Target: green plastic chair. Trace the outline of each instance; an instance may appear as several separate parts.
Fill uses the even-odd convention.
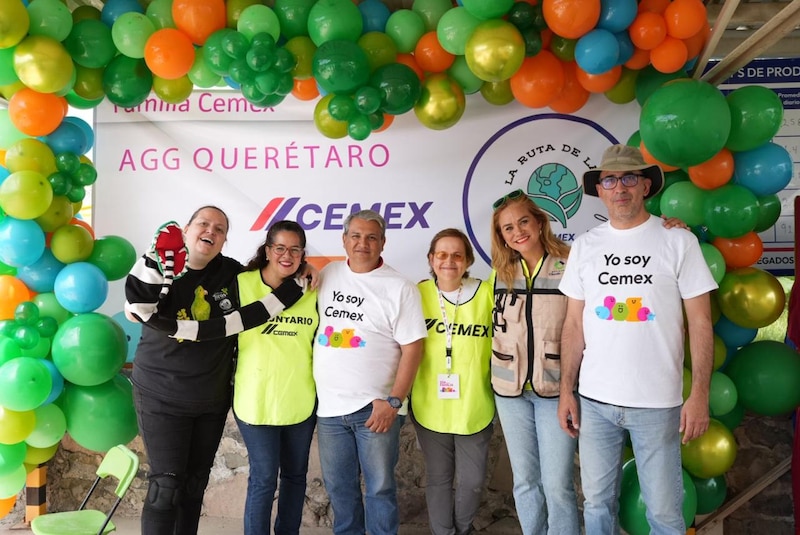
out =
[[[139,460],[136,454],[123,445],[117,445],[108,451],[96,472],[97,476],[78,510],[74,511],[49,513],[34,518],[30,527],[35,535],[102,535],[117,530],[111,519],[135,477],[139,466]],[[111,475],[119,481],[115,490],[117,498],[108,513],[94,509],[86,509],[86,504],[101,480]]]

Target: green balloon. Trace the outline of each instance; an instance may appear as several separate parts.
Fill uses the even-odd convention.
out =
[[[255,4],[244,9],[240,14],[237,24],[237,30],[251,40],[256,34],[264,32],[270,34],[277,42],[281,33],[281,29],[279,19],[277,15],[272,9],[265,5]]]
[[[782,206],[780,198],[776,194],[772,194],[757,198],[758,204],[758,217],[754,232],[759,233],[769,229],[776,223],[780,215]]]
[[[710,385],[709,398],[709,404],[710,414],[713,418],[720,414],[725,414],[733,410],[737,402],[737,390],[731,379],[726,374],[716,371],[712,373]]]
[[[722,253],[710,243],[701,243],[700,245],[703,256],[715,281],[719,284],[725,276],[726,268],[726,264]]]
[[[493,82],[486,82],[481,86],[480,91],[481,94],[488,103],[500,106],[508,104],[514,100],[514,96],[510,86],[510,79]]]
[[[40,317],[50,317],[56,320],[60,325],[73,315],[61,305],[53,292],[46,292],[44,293],[40,293],[33,297],[33,301],[39,309]]]
[[[719,508],[725,501],[727,494],[727,484],[724,475],[721,475],[710,478],[699,478],[692,476],[692,480],[695,486],[697,494],[697,515],[703,515],[708,514]]]
[[[381,111],[393,115],[399,115],[410,111],[415,105],[421,94],[421,83],[414,70],[404,64],[392,63],[379,68],[370,77],[369,84],[380,91],[382,95]]]
[[[557,58],[564,62],[574,61],[574,53],[577,39],[570,39],[553,34],[550,45],[550,49]]]
[[[393,41],[389,36],[382,32],[373,31],[366,33],[359,38],[357,42],[367,56],[371,73],[378,68],[384,65],[396,62],[397,58],[397,48]]]
[[[27,476],[27,472],[24,465],[21,464],[5,475],[0,476],[0,499],[6,499],[17,495],[25,486]]]
[[[673,73],[663,73],[654,68],[652,65],[649,65],[638,71],[638,77],[636,78],[635,91],[636,99],[640,106],[644,106],[649,97],[658,89],[668,82],[683,78],[688,78],[687,74],[684,70],[680,70]]]
[[[46,366],[38,359],[30,357],[19,357],[0,366],[0,405],[10,410],[21,412],[35,409],[45,401],[49,395],[52,388],[52,377]]]
[[[417,43],[422,36],[426,31],[425,21],[417,12],[407,9],[400,9],[391,14],[387,20],[385,29],[385,33],[391,37],[397,46],[398,52],[403,53],[410,53],[414,51]]]
[[[369,62],[366,54],[355,42],[342,39],[325,41],[315,51],[312,62],[312,71],[319,87],[327,93],[349,94],[367,83],[370,75]]]
[[[476,17],[483,20],[502,17],[508,13],[514,4],[516,0],[462,0],[465,8]]]
[[[749,85],[736,89],[727,95],[726,100],[730,110],[731,118],[731,127],[730,134],[724,146],[730,150],[738,152],[751,150],[771,140],[782,126],[784,110],[780,97],[771,89],[756,85]]]
[[[689,79],[678,79],[665,84],[651,94],[643,106],[639,121],[639,128],[643,142],[655,159],[663,163],[679,167],[686,168],[705,162],[718,153],[724,146],[730,132],[731,124],[731,115],[725,98],[718,88],[706,82]]]
[[[638,130],[631,134],[631,135],[626,142],[626,145],[635,147],[639,147],[641,143],[641,135],[639,131]],[[688,176],[687,174],[687,178],[688,180]]]
[[[484,83],[484,81],[477,77],[469,68],[465,55],[456,56],[455,60],[446,73],[459,84],[463,90],[465,94],[470,94],[477,93],[481,88]]]
[[[6,336],[0,336],[0,368],[6,363],[21,356],[22,355],[22,351],[18,344],[12,339]]]
[[[26,446],[25,442],[20,442],[13,444],[4,444],[0,443],[0,476],[6,476],[16,471],[23,463],[26,451]]]
[[[122,328],[110,317],[97,313],[88,313],[72,317],[61,325],[52,342],[52,359],[57,369],[66,380],[77,385],[88,386],[98,385],[109,380],[117,374],[124,364],[127,356],[127,338]]]
[[[93,68],[107,67],[117,53],[112,37],[111,28],[99,20],[85,19],[75,24],[66,39],[62,42],[64,47],[70,55],[75,63],[84,67]]]
[[[24,441],[29,445],[38,448],[47,448],[59,443],[66,431],[66,419],[64,414],[60,407],[52,403],[38,407],[34,411],[36,422],[35,427],[31,433]]]
[[[13,84],[19,80],[13,65],[13,60],[15,47],[8,47],[10,48],[0,49],[0,86],[3,86]]]
[[[750,343],[735,353],[726,368],[726,372],[736,386],[740,403],[743,408],[763,416],[776,416],[789,413],[800,404],[800,353],[780,342],[767,340]]]
[[[144,102],[152,88],[153,76],[147,67],[143,59],[134,59],[123,55],[119,55],[112,60],[103,73],[103,87],[109,101],[121,107],[134,107]]]
[[[225,38],[238,33],[234,30],[226,28],[213,32],[202,46],[203,52],[203,58],[210,70],[220,76],[227,76],[229,71],[230,65],[234,58],[226,52],[224,43],[231,41]]]
[[[754,194],[745,187],[733,184],[727,184],[707,192],[705,204],[705,224],[710,232],[718,237],[729,238],[739,237],[753,230],[757,224],[759,215],[758,200]]]
[[[73,440],[84,448],[102,453],[118,444],[126,444],[136,437],[138,429],[132,396],[132,386],[129,380],[121,375],[116,375],[110,381],[94,386],[84,386],[67,383],[64,392],[57,402],[62,409],[66,418],[67,431]]]
[[[37,0],[36,2],[31,2],[27,8],[30,20],[30,25],[28,33],[31,35],[44,35],[52,38],[58,41],[62,41],[69,35],[73,25],[73,21],[71,13],[65,4],[58,0],[45,0],[41,1]]]
[[[136,261],[137,257],[137,252],[131,243],[125,239],[119,236],[110,235],[96,239],[92,252],[87,261],[99,267],[106,277],[108,281],[119,280],[126,276]]]
[[[412,4],[412,10],[420,16],[424,23],[426,32],[436,30],[440,19],[450,10],[454,8],[450,0],[415,0]]]
[[[464,7],[456,7],[449,10],[442,15],[436,28],[438,40],[442,47],[447,51],[455,55],[464,55],[466,43],[470,36],[477,26],[481,23],[481,19],[472,14]]]
[[[310,9],[307,26],[309,35],[314,43],[319,47],[324,43],[335,40],[343,40],[355,42],[362,33],[363,29],[363,19],[357,6],[350,0],[318,0]]]
[[[745,410],[740,401],[737,403],[732,410],[725,414],[716,416],[715,418],[731,431],[740,425],[743,420],[745,414]]]
[[[705,214],[704,211],[706,195],[706,191],[699,188],[690,181],[679,181],[661,192],[660,209],[661,213],[668,217],[675,217],[681,219],[686,225],[691,226],[698,225],[704,221]]]
[[[156,30],[156,28],[152,20],[144,14],[135,12],[126,12],[119,16],[114,22],[112,29],[112,38],[115,45],[119,52],[131,58],[143,58],[145,45],[148,39]]]
[[[530,28],[534,28],[534,23],[537,17],[536,8],[532,5],[526,2],[515,2],[508,12],[508,21],[515,25],[520,31]]]
[[[153,23],[156,29],[174,28],[175,24],[172,15],[172,0],[154,0],[147,5],[146,15]]]
[[[274,7],[275,14],[277,15],[280,25],[281,33],[287,40],[299,36],[308,36],[308,20],[311,9],[317,0],[276,0]]]

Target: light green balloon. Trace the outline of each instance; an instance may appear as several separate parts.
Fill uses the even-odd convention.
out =
[[[34,409],[36,420],[35,427],[25,440],[28,445],[38,448],[46,448],[59,443],[66,431],[66,418],[61,408],[51,403]]]
[[[153,23],[156,29],[171,28],[175,28],[175,24],[172,15],[172,0],[154,0],[147,6],[146,15]]]
[[[474,30],[482,21],[473,15],[463,7],[456,7],[446,12],[440,19],[436,28],[438,41],[445,50],[455,55],[464,55],[466,43]]]
[[[188,77],[195,86],[202,88],[210,88],[215,86],[222,82],[222,78],[210,68],[208,64],[204,59],[204,49],[198,46],[195,50],[195,59],[193,64],[188,73]]]
[[[8,474],[0,476],[0,499],[7,499],[15,496],[24,488],[27,476],[27,472],[24,466],[21,464]]]
[[[424,19],[417,12],[406,9],[400,9],[391,14],[387,20],[385,29],[385,33],[393,39],[397,47],[399,53],[410,53],[414,51],[417,43],[421,37],[426,31]]]
[[[14,125],[9,116],[9,113],[7,109],[0,107],[0,149],[6,149],[18,141],[27,138],[28,136],[19,131]]]
[[[424,22],[425,26],[425,31],[436,31],[439,21],[445,13],[453,8],[452,4],[450,0],[414,0],[412,6],[412,10],[420,15]]]
[[[126,12],[119,16],[114,22],[112,29],[112,39],[119,52],[129,57],[139,59],[144,57],[144,48],[148,38],[155,32],[155,25],[151,19],[142,13],[132,12]]]
[[[455,80],[462,88],[465,94],[472,94],[478,92],[484,83],[484,81],[477,77],[469,68],[464,55],[458,55],[453,63],[447,72],[449,76]]]
[[[273,10],[265,5],[257,4],[248,7],[243,10],[240,15],[237,24],[237,30],[251,40],[255,34],[264,32],[270,34],[277,42],[280,36],[280,24],[277,16]]]
[[[38,0],[30,3],[27,8],[30,20],[30,27],[28,33],[31,35],[44,35],[52,38],[58,41],[63,41],[69,34],[73,25],[73,21],[71,13],[65,4],[58,0]]]

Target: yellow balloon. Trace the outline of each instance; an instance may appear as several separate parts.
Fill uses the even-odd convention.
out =
[[[34,219],[45,213],[53,200],[53,190],[46,177],[35,171],[20,171],[10,174],[0,185],[0,207],[6,214],[18,219]]]
[[[319,132],[329,138],[335,139],[339,139],[347,136],[347,129],[348,125],[347,121],[340,121],[333,118],[328,111],[328,104],[336,94],[330,93],[322,98],[318,101],[314,111],[314,122]]]
[[[71,57],[61,43],[50,37],[42,35],[30,35],[21,41],[16,47],[13,58],[14,68],[19,78],[27,87],[42,93],[56,93],[64,90],[73,82],[74,66]]]
[[[73,206],[67,197],[63,196],[54,196],[47,210],[35,220],[44,232],[52,232],[69,222],[74,215]]]
[[[635,97],[636,81],[639,71],[633,70],[623,67],[621,76],[616,84],[609,90],[604,93],[608,100],[616,104],[624,104],[633,101]]]
[[[466,102],[464,92],[460,85],[445,74],[437,73],[429,76],[421,85],[421,95],[414,107],[414,112],[421,124],[433,130],[441,130],[446,129],[456,124],[464,113]]]
[[[760,269],[747,267],[733,270],[725,274],[717,292],[717,296],[722,313],[734,323],[742,327],[751,328],[762,328],[775,322],[783,313],[786,295],[782,286],[775,276]]]
[[[9,48],[19,43],[27,34],[30,26],[30,20],[28,12],[25,6],[21,0],[0,0],[0,49]]]
[[[35,414],[33,410],[25,411],[13,411],[0,405],[0,443],[5,444],[14,444],[24,441],[33,430],[35,426]]]
[[[153,92],[164,102],[172,104],[179,104],[185,102],[191,94],[193,89],[193,84],[189,77],[185,75],[176,79],[166,79],[156,76],[153,77]]]
[[[514,96],[510,86],[510,80],[504,80],[497,82],[485,82],[481,85],[480,92],[481,94],[488,103],[499,106],[508,104],[514,100]]]
[[[45,176],[48,176],[56,171],[55,158],[54,154],[50,148],[44,143],[36,139],[30,138],[27,138],[17,141],[8,147],[6,154],[6,168],[12,173],[26,170],[38,172]]]
[[[519,31],[514,25],[501,19],[489,19],[479,24],[468,39],[465,46],[465,56],[468,67],[479,79],[490,82],[495,82],[509,79],[521,66],[525,58],[525,42]]]
[[[717,420],[711,418],[707,432],[686,444],[681,444],[681,455],[683,467],[693,476],[704,479],[719,476],[726,472],[734,463],[738,447],[732,432],[723,424]]]
[[[38,465],[48,461],[54,457],[58,449],[60,442],[44,448],[38,448],[28,445],[26,455],[24,459],[24,464]]]

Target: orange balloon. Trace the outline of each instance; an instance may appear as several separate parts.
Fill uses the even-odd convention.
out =
[[[299,100],[304,101],[309,101],[315,99],[320,95],[316,81],[313,77],[303,79],[294,79],[293,84],[292,95]]]
[[[82,227],[87,230],[93,239],[95,239],[95,233],[91,225],[84,220],[77,218],[73,218],[69,222],[70,225],[76,225]]]
[[[763,242],[756,232],[752,231],[744,235],[736,238],[716,238],[712,241],[712,245],[720,251],[726,263],[726,268],[730,270],[739,268],[748,267],[756,263],[763,253]]]
[[[576,62],[571,61],[562,63],[564,69],[565,79],[562,91],[556,99],[549,103],[549,107],[554,111],[565,114],[573,113],[583,107],[590,97],[590,93],[578,81],[576,72],[577,66]]]
[[[3,165],[1,166],[6,167],[6,161],[5,163],[6,157],[6,149],[0,149],[0,165]]]
[[[195,58],[194,47],[189,37],[184,33],[173,28],[163,28],[152,33],[145,43],[144,52],[144,59],[147,66],[154,75],[169,80],[173,80],[186,75],[193,65]]]
[[[644,12],[651,12],[661,14],[663,14],[665,10],[669,5],[671,0],[641,0],[638,5],[638,9],[637,10],[639,13]]]
[[[663,41],[667,34],[666,23],[663,16],[657,13],[649,12],[640,12],[628,28],[629,35],[634,46],[646,50],[651,50]]]
[[[666,24],[668,34],[679,39],[686,39],[699,32],[707,21],[707,13],[706,8],[701,0],[673,0],[667,7],[663,14]]]
[[[384,131],[390,127],[394,120],[395,115],[389,114],[384,113],[384,122],[381,127],[373,131],[373,133],[378,133]]]
[[[421,36],[415,47],[414,56],[419,67],[425,72],[434,73],[443,72],[452,66],[455,60],[455,56],[443,48],[440,43],[436,31],[430,31]]]
[[[703,48],[708,41],[710,36],[710,26],[707,21],[706,21],[700,31],[694,35],[683,40],[687,47],[687,54],[690,59],[699,56]]]
[[[533,57],[526,57],[519,69],[510,78],[510,89],[515,99],[525,106],[535,108],[547,106],[561,94],[565,81],[564,69],[561,63],[551,51],[542,50]]]
[[[624,66],[632,70],[639,70],[645,67],[650,64],[650,51],[634,47],[634,51],[632,55],[629,60],[624,63]]]
[[[409,53],[398,53],[396,58],[396,62],[406,65],[412,69],[417,75],[421,82],[424,78],[424,71],[420,67],[414,55]]]
[[[647,163],[660,166],[664,172],[676,171],[679,167],[667,164],[655,159],[646,147],[643,141],[639,144],[640,152],[641,152],[644,160]]]
[[[0,320],[14,319],[14,313],[17,306],[21,303],[30,300],[32,296],[30,291],[26,285],[20,280],[14,276],[10,275],[0,275]]]
[[[662,42],[650,51],[650,61],[654,68],[660,72],[665,73],[674,73],[681,69],[686,63],[688,59],[688,51],[684,42],[678,38],[667,35]]]
[[[622,67],[618,65],[603,73],[599,74],[590,74],[586,72],[578,66],[576,66],[576,77],[581,86],[591,93],[603,93],[610,90],[616,85],[620,78],[622,73]]]
[[[224,0],[174,0],[172,6],[172,15],[175,27],[185,33],[193,43],[200,45],[204,44],[209,35],[215,31],[226,28],[227,14]]]
[[[24,87],[12,95],[9,100],[8,107],[9,118],[13,124],[20,132],[33,137],[47,135],[55,131],[66,115],[68,105],[65,98],[51,93],[41,93],[27,87]]]
[[[12,511],[16,502],[16,495],[15,495],[8,498],[0,499],[0,519],[4,517]]]
[[[714,189],[727,183],[731,180],[734,172],[734,160],[731,151],[724,147],[721,151],[708,160],[700,164],[688,168],[688,175],[691,181],[699,188],[709,190]]]
[[[544,18],[548,27],[556,34],[569,39],[575,39],[579,38],[594,28],[599,20],[601,8],[601,0],[543,0],[542,7]]]

